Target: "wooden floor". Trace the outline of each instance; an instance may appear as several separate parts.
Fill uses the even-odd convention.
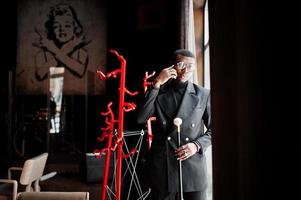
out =
[[[57,191],[78,192],[89,192],[90,196],[90,200],[100,200],[101,190],[102,183],[88,183],[83,180],[82,179],[78,174],[64,174],[60,173],[58,174],[52,178],[45,181],[41,182],[41,190],[44,191]]]

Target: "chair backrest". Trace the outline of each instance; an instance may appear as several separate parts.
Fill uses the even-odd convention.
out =
[[[46,163],[48,157],[48,153],[43,153],[33,158],[26,160],[23,166],[23,167],[20,179],[20,184],[25,185],[26,185],[26,191],[30,191],[30,189],[32,182],[35,182],[35,190],[38,191],[39,191],[39,180],[40,178],[43,174]]]
[[[89,200],[89,192],[22,192],[20,193],[19,194],[17,200]]]

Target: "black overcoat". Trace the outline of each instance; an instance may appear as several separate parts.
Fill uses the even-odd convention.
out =
[[[174,97],[171,81],[169,81],[159,88],[151,87],[146,94],[138,113],[138,123],[145,123],[150,116],[155,116],[156,120],[153,126],[153,140],[149,158],[149,165],[152,187],[161,190],[166,190],[170,192],[178,192],[178,163],[174,153],[177,142],[177,131],[172,119],[176,117],[181,118],[183,122],[181,126],[181,145],[194,141],[198,143],[201,147],[198,153],[190,157],[186,160],[182,161],[183,187],[183,192],[200,191],[204,191],[207,186],[207,180],[206,161],[204,153],[207,147],[211,145],[211,123],[210,100],[209,90],[192,83],[188,82],[187,87],[179,107],[174,113],[175,108]],[[204,124],[206,127],[206,132],[204,129]]]

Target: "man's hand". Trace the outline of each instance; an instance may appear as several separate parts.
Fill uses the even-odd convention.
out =
[[[177,160],[181,160],[182,161],[187,159],[192,156],[196,153],[197,153],[197,147],[194,143],[190,142],[192,143],[188,143],[182,146],[175,150],[175,154],[177,158]]]
[[[160,86],[166,82],[171,78],[172,78],[176,79],[177,75],[177,73],[175,69],[174,68],[173,69],[174,65],[171,66],[166,68],[162,70],[158,76],[156,78],[153,83],[153,85],[155,88],[159,88]]]

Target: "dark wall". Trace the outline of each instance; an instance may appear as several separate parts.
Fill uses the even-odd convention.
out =
[[[7,13],[1,12],[0,16],[2,20],[3,25],[0,32],[1,36],[1,45],[2,51],[0,59],[1,59],[0,68],[0,93],[2,100],[0,106],[0,153],[0,157],[5,159],[1,159],[0,164],[0,175],[6,175],[6,168],[9,164],[11,160],[11,134],[10,136],[11,129],[10,124],[12,123],[13,111],[11,106],[9,106],[13,104],[13,99],[10,95],[12,91],[9,90],[9,88],[13,88],[14,84],[11,78],[9,78],[9,71],[13,72],[15,64],[15,56],[16,22],[16,3],[13,1],[7,2],[6,9],[11,12]]]
[[[109,11],[108,32],[108,45],[109,49],[114,49],[124,56],[127,62],[126,87],[131,91],[140,91],[139,95],[135,97],[126,96],[126,100],[133,101],[138,103],[143,91],[143,78],[146,71],[150,72],[154,71],[158,72],[167,66],[171,53],[177,48],[178,24],[178,2],[170,0],[158,1],[135,1],[130,0],[126,1],[110,1]],[[130,112],[125,115],[125,129],[138,130],[141,128],[135,121],[136,112]],[[108,81],[107,94],[116,98],[118,93],[111,88],[118,88],[116,81]],[[119,63],[114,62],[114,58],[109,54],[108,63],[108,68],[113,70]]]

